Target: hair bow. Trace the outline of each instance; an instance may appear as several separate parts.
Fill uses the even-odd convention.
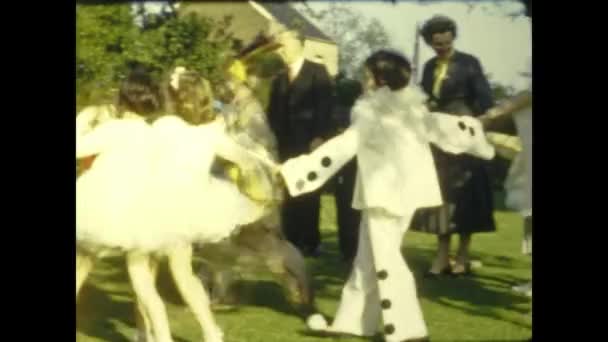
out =
[[[186,73],[187,69],[184,67],[179,66],[174,69],[174,71],[170,77],[170,84],[173,89],[178,90],[179,86],[179,79],[182,74]]]

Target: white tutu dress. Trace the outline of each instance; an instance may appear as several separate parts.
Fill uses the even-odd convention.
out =
[[[235,162],[239,165],[256,165],[256,159],[240,148],[224,134],[224,123],[220,120],[202,126],[192,126],[175,116],[166,116],[149,125],[142,119],[131,119],[113,120],[101,125],[91,132],[77,138],[77,158],[97,155],[92,167],[77,180],[76,215],[77,237],[78,242],[102,247],[156,251],[178,242],[217,242],[227,237],[240,225],[244,225],[259,219],[263,215],[264,207],[243,195],[234,184],[210,175],[211,165],[216,155]]]

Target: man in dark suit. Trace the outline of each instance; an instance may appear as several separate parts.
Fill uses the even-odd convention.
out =
[[[332,108],[332,98],[333,88],[331,80],[325,66],[305,59],[303,55],[303,40],[299,33],[291,30],[286,30],[277,35],[277,39],[282,45],[278,52],[288,69],[277,76],[272,85],[268,111],[268,117],[270,126],[277,138],[280,162],[313,150],[328,138],[330,129],[329,124],[330,112]],[[320,191],[296,198],[289,198],[285,201],[282,214],[284,231],[288,240],[298,247],[305,255],[314,256],[319,255],[320,239],[319,223],[320,205]]]
[[[357,250],[361,213],[359,210],[352,208],[352,204],[356,179],[357,167],[356,157],[345,165],[334,177],[333,183],[335,200],[340,253],[344,262],[351,264],[356,254]],[[336,84],[335,88],[336,92],[335,104],[332,114],[331,126],[333,135],[339,135],[350,126],[350,122],[351,111],[354,104],[363,91],[363,88],[360,82],[339,75],[336,79]]]

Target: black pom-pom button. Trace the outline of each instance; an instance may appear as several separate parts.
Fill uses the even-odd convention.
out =
[[[316,172],[312,171],[314,172],[309,172],[307,176],[307,178],[309,181],[313,181],[317,179],[317,175]]]
[[[330,158],[328,157],[323,157],[321,161],[321,165],[324,167],[328,167],[330,166],[332,162]]]

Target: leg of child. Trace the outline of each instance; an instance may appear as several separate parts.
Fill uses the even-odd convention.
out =
[[[76,298],[78,298],[78,294],[81,288],[88,276],[93,267],[95,259],[93,256],[82,253],[77,251],[76,258]]]
[[[369,232],[380,298],[380,302],[374,305],[381,307],[384,327],[385,340],[389,342],[420,338],[425,338],[428,334],[417,295],[416,285],[413,275],[405,261],[401,252],[401,248],[403,237],[408,228],[415,210],[411,210],[401,217],[390,216],[386,213],[374,211],[370,213],[368,230]]]

